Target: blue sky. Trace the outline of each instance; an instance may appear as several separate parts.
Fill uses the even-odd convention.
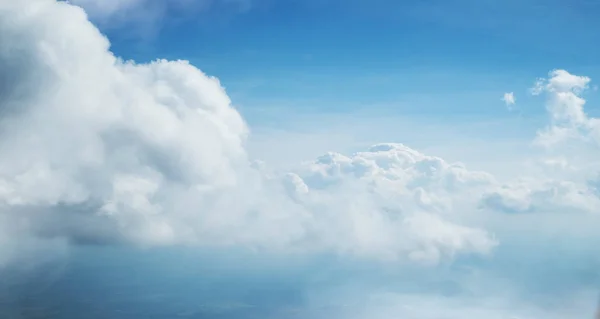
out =
[[[530,139],[546,117],[542,99],[530,97],[528,91],[535,79],[558,67],[594,78],[600,71],[596,57],[599,53],[596,15],[600,10],[598,3],[590,1],[386,1],[255,1],[213,2],[210,6],[199,9],[192,4],[185,10],[173,5],[163,8],[162,17],[149,23],[136,20],[105,20],[99,26],[110,37],[114,53],[125,58],[146,61],[160,58],[189,60],[207,74],[217,76],[253,131],[250,149],[264,155],[265,146],[258,133],[267,128],[287,131],[331,129],[330,122],[347,123],[326,134],[352,136],[353,142],[315,146],[301,152],[308,159],[330,149],[341,151],[354,151],[380,141],[401,142],[456,160],[462,160],[478,168],[489,168],[479,164],[487,159],[460,157],[441,145],[447,136],[457,134],[456,139],[471,138],[477,134],[489,139],[496,139],[509,150],[522,141]],[[398,131],[399,125],[391,124],[387,136],[372,130],[356,138],[352,132],[355,121],[366,116],[370,119],[361,124],[394,120],[439,128],[427,137],[414,133],[414,128]],[[501,99],[504,92],[514,92],[518,102],[515,110],[508,112]],[[287,163],[293,161],[262,155],[267,161]],[[596,93],[586,95],[590,105],[594,104]],[[595,115],[593,106],[585,110]]]
[[[248,109],[286,104],[301,110],[328,111],[342,111],[374,105],[393,105],[393,111],[399,113],[412,112],[429,114],[507,116],[496,98],[506,90],[515,90],[519,97],[536,77],[541,77],[554,68],[563,68],[575,73],[583,70],[593,78],[598,70],[598,39],[596,18],[600,8],[596,3],[588,1],[399,1],[259,1],[251,1],[243,12],[238,12],[236,6],[218,6],[207,9],[197,16],[184,16],[179,10],[166,15],[158,33],[140,39],[134,34],[123,34],[122,28],[109,29],[108,34],[118,55],[143,61],[159,57],[188,59],[207,73],[218,76],[227,88],[235,103]],[[473,103],[460,102],[467,94]]]

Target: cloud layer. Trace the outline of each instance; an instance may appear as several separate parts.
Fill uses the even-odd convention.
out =
[[[145,65],[121,60],[110,53],[108,40],[95,27],[81,8],[52,0],[0,1],[0,154],[0,266],[17,261],[24,252],[36,252],[39,246],[69,242],[155,245],[241,246],[281,252],[325,252],[409,264],[434,266],[470,258],[520,264],[527,270],[522,274],[489,268],[513,279],[531,275],[537,260],[550,260],[557,252],[569,257],[548,270],[553,275],[577,278],[577,270],[597,264],[589,257],[600,242],[600,235],[594,227],[599,221],[598,162],[593,160],[600,135],[598,120],[585,114],[583,96],[591,79],[557,70],[537,82],[531,93],[546,95],[550,124],[537,135],[535,143],[546,148],[535,161],[537,170],[511,183],[501,183],[491,174],[468,170],[464,165],[421,153],[401,144],[379,144],[350,156],[330,152],[289,172],[275,172],[249,159],[244,146],[249,130],[217,79],[206,75],[187,62],[158,60]],[[575,289],[592,289],[592,282],[582,283],[573,278]]]
[[[0,147],[5,155],[0,161],[0,192],[5,216],[22,222],[25,232],[46,238],[65,238],[77,242],[131,242],[145,245],[184,244],[216,245],[235,244],[306,250],[331,250],[368,255],[425,260],[434,263],[458,253],[489,253],[496,243],[485,231],[447,221],[440,213],[450,209],[448,195],[491,183],[492,177],[421,154],[401,145],[380,145],[349,158],[339,154],[329,154],[306,166],[301,172],[280,175],[258,170],[250,163],[243,146],[248,129],[217,80],[207,76],[185,61],[157,61],[143,65],[117,59],[108,51],[109,43],[87,19],[82,9],[48,0],[37,0],[26,4],[6,2],[3,6],[2,32],[4,42],[2,60],[17,81],[5,81],[2,124],[3,136]]]

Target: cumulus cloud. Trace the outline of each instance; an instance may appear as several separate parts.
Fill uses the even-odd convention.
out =
[[[564,144],[568,141],[572,143],[598,144],[600,133],[600,127],[598,119],[589,117],[585,112],[584,108],[586,101],[582,96],[589,88],[590,78],[585,76],[579,76],[571,74],[564,70],[553,70],[547,79],[539,79],[532,89],[533,94],[539,95],[545,93],[547,100],[547,109],[550,116],[550,124],[544,129],[539,132],[535,143],[548,147],[555,147],[559,144]]]
[[[511,109],[515,104],[516,103],[516,99],[513,92],[507,92],[509,93],[504,93],[502,100],[509,109]]]
[[[492,263],[488,274],[509,278],[525,291],[547,279],[532,277],[540,260],[555,266],[548,271],[552,278],[564,278],[557,286],[574,291],[589,289],[593,282],[578,283],[577,270],[593,265],[587,250],[600,244],[600,236],[594,226],[600,223],[598,189],[599,164],[592,162],[581,163],[577,154],[560,151],[561,142],[579,142],[581,148],[592,153],[598,140],[598,120],[585,114],[583,95],[591,79],[559,70],[551,72],[548,79],[539,79],[532,93],[546,95],[551,124],[537,135],[536,142],[554,150],[551,158],[540,152],[541,173],[503,184],[488,173],[470,170],[464,165],[421,153],[402,144],[384,143],[350,155],[330,152],[291,171],[278,172],[251,160],[244,149],[249,130],[217,79],[207,75],[186,61],[157,60],[146,65],[119,59],[109,51],[110,42],[91,24],[82,8],[54,0],[0,1],[0,153],[0,266],[19,260],[25,251],[36,255],[47,243],[59,251],[68,243],[101,243],[147,245],[241,246],[281,252],[321,252],[429,266],[490,258],[510,266],[520,264],[525,274],[496,269]],[[425,318],[434,316],[422,311],[404,313]],[[576,246],[583,250],[573,253],[568,249]],[[569,257],[556,262],[556,254]]]
[[[527,175],[523,175],[519,180],[511,182],[486,193],[482,198],[481,205],[486,208],[513,214],[534,213],[546,216],[569,214],[584,220],[595,215],[600,207],[599,197],[595,185],[599,168],[596,158],[598,154],[598,128],[597,119],[587,115],[584,110],[585,100],[582,96],[589,87],[590,77],[574,75],[564,70],[552,70],[547,78],[539,78],[530,92],[535,95],[546,97],[546,109],[549,119],[549,124],[537,132],[533,142],[533,147],[542,147],[543,151],[535,161],[534,167]],[[574,220],[572,223],[584,227]]]
[[[399,252],[404,252],[410,259],[436,263],[459,252],[489,253],[496,243],[492,237],[483,230],[456,225],[445,219],[442,213],[452,211],[454,202],[467,200],[463,195],[493,185],[493,178],[486,173],[469,171],[459,164],[450,164],[439,158],[424,155],[401,144],[381,144],[371,147],[367,152],[359,152],[349,157],[335,153],[330,153],[302,166],[296,173],[294,180],[296,195],[302,199],[302,204],[310,210],[318,212],[325,223],[321,232],[336,237],[347,232],[354,233],[358,241],[337,244],[348,245],[347,250],[363,250],[391,257]]]
[[[496,243],[486,231],[446,219],[442,213],[452,209],[446,194],[489,182],[491,177],[421,154],[402,145],[380,145],[349,158],[339,154],[329,154],[295,172],[281,175],[258,169],[249,160],[244,147],[248,129],[216,78],[209,77],[185,61],[155,61],[146,65],[120,60],[109,51],[109,42],[88,20],[83,10],[64,2],[36,0],[25,2],[3,2],[1,9],[3,42],[0,61],[12,81],[3,81],[2,109],[0,149],[4,155],[0,161],[0,199],[3,218],[23,222],[23,231],[37,238],[61,238],[80,243],[132,243],[144,245],[192,244],[199,245],[247,245],[272,249],[324,250],[382,258],[414,260],[433,264],[461,253],[489,253]]]

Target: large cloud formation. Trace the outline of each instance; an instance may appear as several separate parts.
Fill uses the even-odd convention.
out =
[[[401,144],[381,144],[349,156],[331,152],[288,173],[273,172],[249,159],[244,146],[249,130],[217,79],[206,75],[187,62],[158,60],[145,65],[121,60],[110,53],[109,43],[79,7],[53,0],[10,1],[0,0],[0,266],[15,262],[25,252],[37,253],[43,245],[91,243],[153,245],[239,246],[286,252],[324,252],[433,266],[465,256],[493,256],[501,264],[518,264],[527,270],[548,256],[559,253],[569,257],[568,264],[581,269],[596,264],[589,256],[600,241],[596,228],[600,206],[597,162],[598,120],[585,115],[582,95],[591,79],[556,70],[537,82],[531,93],[547,95],[550,125],[539,133],[534,143],[546,148],[536,160],[536,170],[516,181],[502,183],[488,173],[468,170],[464,165],[421,153]],[[565,267],[566,258],[547,270],[550,275],[578,276]],[[582,283],[574,279],[580,289],[591,289],[592,282]],[[531,274],[499,273],[517,278]]]
[[[88,20],[83,10],[63,2],[37,0],[25,2],[2,1],[1,13],[2,51],[2,129],[0,169],[0,195],[3,217],[18,225],[19,231],[40,238],[62,238],[77,242],[128,242],[146,245],[189,244],[207,245],[236,244],[278,249],[331,250],[389,258],[407,257],[434,263],[457,253],[488,253],[496,243],[485,231],[450,222],[440,215],[452,205],[436,198],[491,182],[491,177],[421,154],[401,145],[381,145],[351,158],[330,154],[307,166],[304,172],[282,176],[271,175],[252,166],[243,147],[248,129],[216,78],[209,77],[185,61],[155,61],[147,65],[117,59],[109,50],[109,43]]]

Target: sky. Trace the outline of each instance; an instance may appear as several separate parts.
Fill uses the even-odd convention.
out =
[[[598,54],[595,14],[600,8],[594,1],[374,1],[188,1],[187,10],[182,10],[182,1],[167,1],[152,22],[139,18],[125,19],[98,12],[92,14],[111,39],[113,50],[120,56],[146,62],[158,57],[172,59],[183,58],[220,79],[238,109],[256,133],[266,130],[322,130],[325,126],[332,135],[351,136],[352,141],[309,147],[293,154],[291,159],[270,155],[268,159],[275,164],[292,165],[297,157],[308,160],[334,148],[338,151],[355,151],[381,141],[400,140],[421,149],[425,148],[456,161],[471,161],[479,168],[492,169],[484,163],[490,161],[474,154],[469,159],[444,149],[444,137],[451,133],[463,139],[473,136],[472,131],[481,131],[475,123],[492,122],[499,126],[510,126],[509,134],[496,134],[500,129],[482,131],[487,139],[500,139],[499,144],[507,144],[504,153],[515,147],[514,139],[533,135],[545,115],[542,101],[528,98],[527,90],[535,79],[557,68],[596,78],[599,71],[595,58]],[[394,120],[403,124],[386,123],[386,135],[366,128],[369,132],[353,132],[358,123],[333,130],[330,122],[345,123],[366,117],[370,124]],[[508,112],[498,100],[507,90],[521,97],[519,106]],[[415,134],[416,128],[406,124],[416,118],[421,122],[436,126],[439,133]],[[264,148],[255,133],[250,149],[264,157]],[[139,11],[140,4],[127,12]]]
[[[82,318],[161,318],[426,318],[592,318],[598,302],[600,225],[599,159],[600,126],[596,80],[599,76],[597,21],[600,5],[592,1],[467,1],[209,0],[34,0],[22,1],[0,0],[0,205],[0,315],[12,318]]]

